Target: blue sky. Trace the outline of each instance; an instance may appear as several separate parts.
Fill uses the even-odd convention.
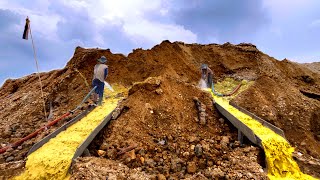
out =
[[[63,67],[72,56],[76,46],[110,48],[112,52],[127,54],[136,48],[150,48],[166,39],[173,41],[183,41],[189,43],[221,43],[229,42],[234,43],[249,42],[257,45],[260,50],[280,60],[286,58],[298,62],[320,62],[320,0],[185,0],[107,0],[36,0],[32,1],[18,0],[0,0],[0,85],[8,78],[18,78],[32,73],[36,71],[31,45],[31,41],[21,40],[26,16],[29,16],[41,71],[47,71]]]

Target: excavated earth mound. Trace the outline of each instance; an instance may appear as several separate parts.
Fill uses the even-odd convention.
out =
[[[302,64],[307,67],[313,71],[319,73],[320,73],[320,62],[316,62],[312,63],[308,63]]]
[[[231,130],[225,120],[222,119],[213,106],[213,102],[208,93],[202,91],[197,87],[168,75],[165,77],[152,77],[145,80],[144,82],[135,84],[129,91],[129,95],[122,105],[123,112],[119,118],[113,121],[96,139],[90,146],[91,154],[120,162],[131,168],[136,168],[149,174],[154,176],[162,176],[168,178],[178,179],[189,178],[196,179],[200,176],[202,179],[211,178],[222,177],[237,178],[245,178],[266,179],[266,174],[263,173],[263,168],[259,164],[259,148],[247,145],[242,148],[237,140],[236,142],[237,134],[235,129]],[[194,100],[199,100],[205,110],[207,119],[205,124],[200,124],[198,117],[198,112]],[[133,145],[136,144],[137,148],[123,155],[115,155],[119,150]],[[86,174],[78,169],[75,174]]]
[[[76,107],[90,90],[93,68],[97,59],[102,55],[107,57],[110,72],[107,81],[112,84],[117,83],[131,88],[127,99],[121,104],[122,110],[120,116],[102,131],[91,144],[89,150],[93,156],[103,157],[94,165],[98,168],[84,170],[94,161],[92,157],[80,158],[73,167],[73,178],[88,177],[121,177],[125,179],[131,177],[120,173],[127,172],[134,177],[141,177],[145,172],[149,176],[180,178],[241,177],[267,178],[263,169],[264,163],[261,149],[251,146],[248,141],[244,147],[239,147],[236,137],[236,129],[219,115],[212,105],[211,97],[197,88],[200,75],[199,68],[202,63],[207,63],[214,72],[214,82],[218,82],[228,76],[237,80],[250,80],[255,82],[249,89],[235,98],[234,102],[284,130],[286,136],[290,143],[296,147],[297,155],[295,156],[302,170],[319,178],[320,138],[319,118],[320,102],[316,95],[320,94],[320,73],[305,66],[285,60],[279,61],[261,52],[252,44],[233,45],[229,43],[221,45],[215,44],[203,45],[164,41],[149,50],[137,49],[128,55],[114,54],[108,49],[85,49],[78,46],[72,58],[63,69],[45,73],[41,73],[47,112],[52,109],[53,119]],[[2,147],[23,137],[47,123],[44,116],[39,84],[36,73],[22,78],[6,81],[0,90],[0,141]],[[12,148],[0,156],[1,174],[6,178],[21,172],[26,154],[33,144],[71,118],[69,118],[16,148]],[[206,106],[206,124],[200,125],[194,101],[195,97]],[[133,150],[118,156],[115,154],[129,146],[135,146]],[[108,173],[102,170],[105,165],[117,169]]]

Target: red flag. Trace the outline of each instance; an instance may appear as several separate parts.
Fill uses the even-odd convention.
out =
[[[30,24],[29,26],[30,21],[28,17],[27,16],[26,21],[23,35],[23,39],[28,40],[29,31],[30,29]]]

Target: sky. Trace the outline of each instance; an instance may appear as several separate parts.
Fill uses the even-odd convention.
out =
[[[0,87],[7,78],[15,79],[36,72],[36,68],[33,56],[31,40],[23,40],[22,36],[26,17],[30,18],[30,24],[39,63],[40,71],[46,71],[63,68],[73,55],[76,46],[89,47],[110,48],[113,53],[129,54],[133,49],[140,48],[149,49],[165,40],[204,44],[211,43],[221,44],[228,42],[235,44],[243,42],[253,43],[262,51],[279,60],[286,58],[299,63],[320,61],[320,0],[314,0],[185,0],[69,0],[0,0]]]

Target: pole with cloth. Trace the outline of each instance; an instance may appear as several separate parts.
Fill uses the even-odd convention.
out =
[[[46,109],[45,105],[45,101],[43,91],[41,78],[39,70],[38,60],[37,60],[35,47],[33,39],[31,30],[30,21],[28,17],[27,16],[26,20],[23,36],[22,38],[26,40],[28,40],[29,32],[30,34],[30,35],[32,42],[32,47],[34,56],[35,64],[36,62],[37,73],[39,80],[40,87],[42,99],[43,99],[43,105],[45,118],[47,121]]]

